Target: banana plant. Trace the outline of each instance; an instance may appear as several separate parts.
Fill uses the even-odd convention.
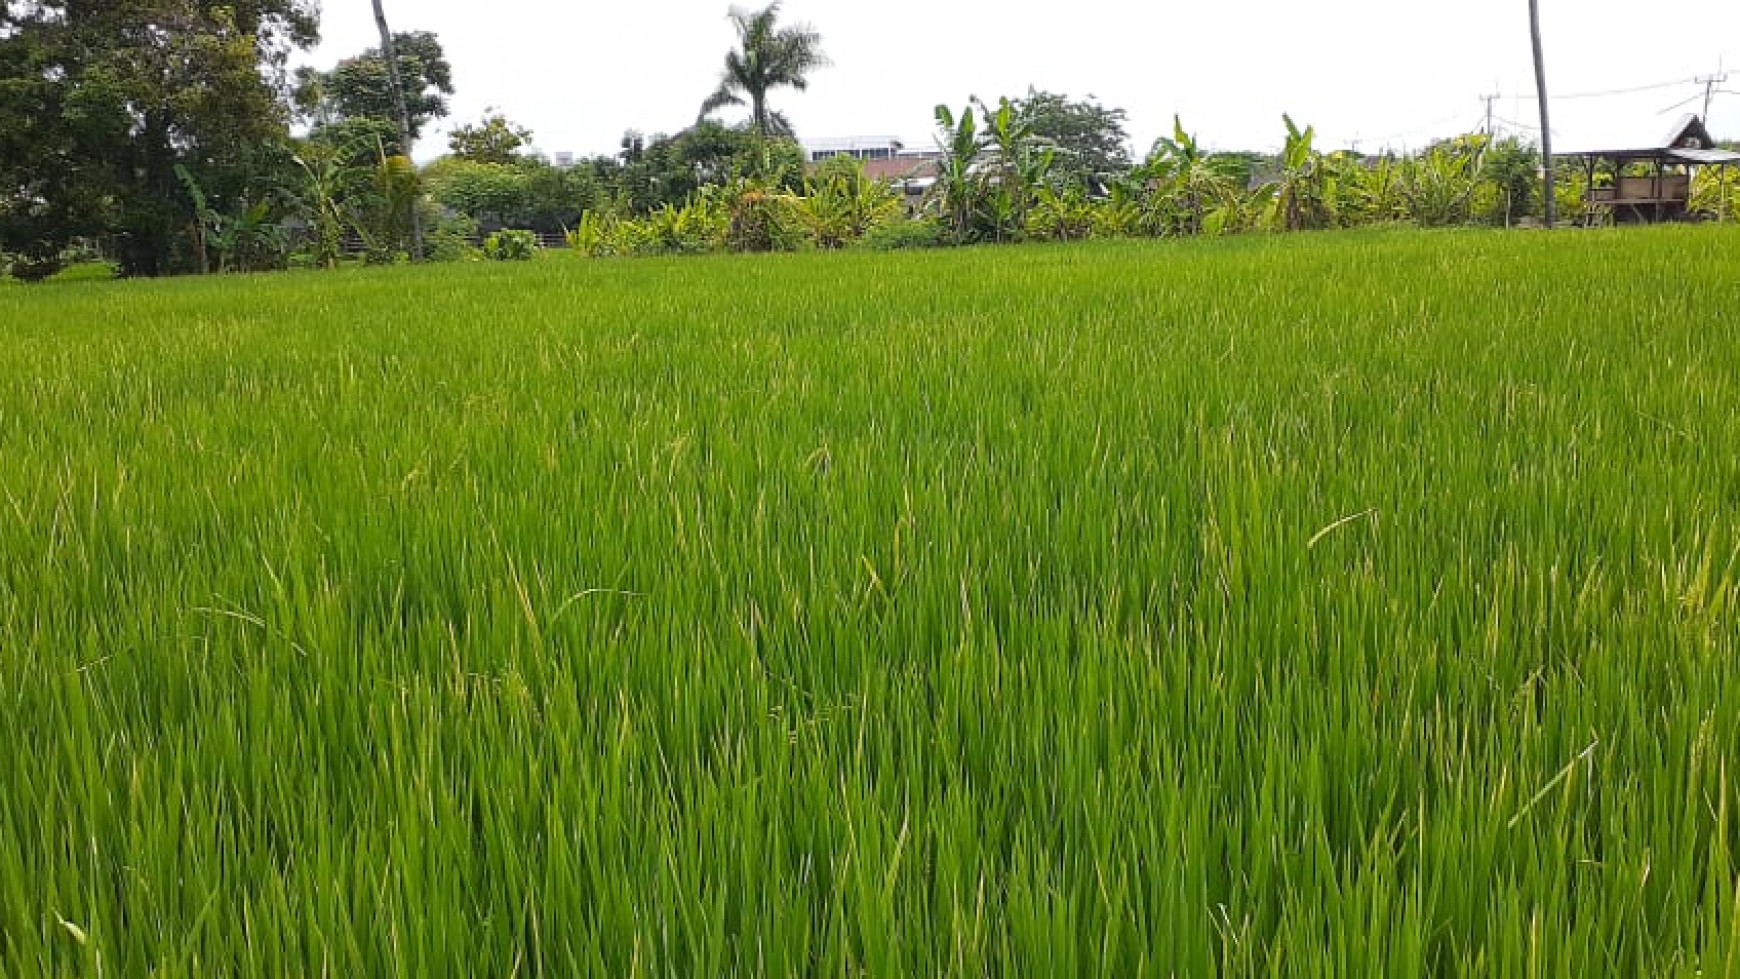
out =
[[[732,252],[767,252],[789,248],[796,236],[790,227],[793,222],[791,195],[777,187],[759,179],[740,177],[728,183],[706,188],[696,201],[709,205],[719,217],[725,235],[724,244]]]
[[[1127,179],[1110,182],[1106,198],[1091,203],[1091,214],[1093,223],[1092,238],[1122,238],[1140,233],[1142,213],[1140,192]]]
[[[654,251],[664,254],[696,254],[723,250],[732,231],[731,222],[744,220],[741,214],[734,217],[728,213],[722,194],[700,194],[679,208],[668,204],[646,217],[644,223]],[[739,210],[749,205],[745,203],[753,192],[759,201],[760,189],[752,191],[739,187],[734,198]]]
[[[1267,186],[1265,223],[1270,229],[1285,231],[1314,230],[1333,227],[1335,223],[1334,204],[1338,192],[1336,168],[1314,146],[1315,130],[1310,125],[1301,130],[1289,116],[1283,114],[1287,134],[1280,160],[1280,174]]]
[[[278,218],[280,211],[277,203],[268,196],[257,200],[243,199],[235,212],[226,220],[220,242],[220,271],[260,271],[277,267],[288,250],[288,236]]]
[[[1690,213],[1707,217],[1722,222],[1740,221],[1740,186],[1735,186],[1736,179],[1728,173],[1729,167],[1706,167],[1697,168],[1692,179],[1689,206]]]
[[[1025,230],[1027,212],[1035,201],[1037,189],[1043,186],[1055,162],[1055,148],[1035,138],[1031,126],[1005,96],[994,108],[974,98],[984,126],[984,146],[986,178],[984,184],[986,211],[991,221],[993,238],[998,241],[1020,236]]]
[[[377,142],[375,164],[370,173],[366,190],[369,206],[353,227],[364,243],[367,260],[375,263],[391,261],[408,255],[406,245],[415,246],[416,210],[421,198],[421,181],[415,165],[404,155],[387,155],[383,144]]]
[[[970,106],[957,115],[948,106],[939,104],[934,109],[938,128],[936,141],[940,154],[936,181],[931,190],[928,203],[945,225],[951,238],[958,244],[969,240],[978,203],[981,180],[979,164],[984,147],[978,132],[976,116]]]
[[[803,195],[791,199],[792,210],[819,248],[838,249],[858,240],[872,227],[890,219],[900,212],[900,199],[885,182],[868,178],[858,162],[842,157],[851,167],[836,166],[805,180]]]
[[[1339,156],[1332,162],[1339,175],[1336,211],[1346,225],[1384,224],[1406,220],[1408,212],[1402,177],[1403,164],[1390,155],[1383,156],[1368,164],[1350,156]]]
[[[1044,185],[1038,189],[1033,207],[1028,211],[1025,230],[1028,237],[1039,240],[1066,241],[1086,240],[1096,232],[1096,213],[1106,205],[1097,205],[1088,199],[1084,188],[1078,184],[1070,186],[1060,193]]]
[[[183,185],[193,205],[194,220],[190,225],[190,236],[199,273],[211,272],[211,255],[213,240],[219,233],[222,218],[209,204],[203,189],[187,168],[181,164],[176,164],[173,171]]]
[[[1416,224],[1427,227],[1447,226],[1466,223],[1471,217],[1471,203],[1482,180],[1482,161],[1486,140],[1485,136],[1469,136],[1435,145],[1426,152],[1407,161],[1403,169],[1403,186],[1409,214]]]
[[[221,212],[211,205],[201,186],[185,166],[176,164],[174,171],[185,187],[194,206],[195,220],[191,228],[194,251],[201,272],[253,271],[273,267],[284,254],[287,239],[282,226],[276,221],[277,207],[269,196],[252,201],[245,195],[238,202],[233,213]]]
[[[1241,191],[1231,164],[1206,152],[1175,115],[1172,136],[1158,138],[1145,164],[1133,176],[1146,190],[1142,212],[1144,229],[1155,235],[1217,234],[1237,226],[1241,206]]]
[[[312,257],[319,266],[335,268],[342,256],[344,235],[357,227],[358,217],[351,205],[367,172],[348,164],[352,154],[339,148],[309,143],[292,158],[301,172],[301,184],[292,197],[293,211],[305,221],[312,230]]]

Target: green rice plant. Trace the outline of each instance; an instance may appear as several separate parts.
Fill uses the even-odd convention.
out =
[[[1415,231],[597,262],[558,252],[539,261],[0,288],[0,813],[0,976],[818,975],[1734,975],[1740,964],[1740,412],[1740,229],[1712,225],[1575,234]]]

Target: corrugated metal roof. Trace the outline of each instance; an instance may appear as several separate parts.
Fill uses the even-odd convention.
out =
[[[1563,156],[1605,157],[1624,159],[1648,159],[1665,158],[1687,163],[1704,164],[1740,163],[1740,154],[1712,147],[1714,142],[1700,119],[1694,114],[1683,114],[1663,137],[1656,141],[1640,140],[1629,149],[1581,149],[1559,154]]]
[[[1667,156],[1672,159],[1694,164],[1740,164],[1740,152],[1722,149],[1688,149],[1674,149],[1667,151]]]

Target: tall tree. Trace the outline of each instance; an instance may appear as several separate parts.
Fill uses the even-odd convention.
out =
[[[0,249],[25,257],[26,274],[52,271],[67,244],[79,237],[106,236],[112,241],[124,270],[137,275],[199,269],[210,215],[257,215],[267,176],[288,165],[285,68],[290,51],[313,44],[318,18],[313,0],[133,0],[99,3],[70,0],[26,0],[0,4]]]
[[[388,70],[388,80],[401,137],[401,155],[408,160],[415,144],[403,79],[400,72],[393,36],[390,31],[381,0],[373,0],[373,10],[381,41],[381,48]],[[409,206],[413,261],[421,261],[423,257],[423,238],[421,218],[413,196]],[[415,175],[413,170],[412,179],[414,184]],[[387,166],[383,160],[383,170]]]
[[[1026,97],[1012,101],[1016,114],[1034,138],[1056,149],[1052,178],[1066,184],[1097,189],[1130,170],[1132,165],[1124,109],[1103,107],[1093,96],[1077,101],[1060,94],[1030,89]]]
[[[793,135],[790,123],[782,114],[768,109],[767,94],[778,87],[806,91],[810,72],[829,63],[821,50],[821,35],[805,24],[780,27],[778,17],[781,5],[777,0],[758,12],[733,7],[729,15],[738,36],[738,47],[727,54],[719,87],[703,104],[700,115],[704,119],[725,106],[749,105],[751,129],[762,137]]]
[[[412,142],[420,138],[428,123],[448,115],[448,98],[454,91],[451,68],[437,35],[426,31],[390,33],[394,55],[390,63],[379,47],[370,48],[324,72],[305,67],[297,72],[296,104],[305,119],[312,123],[316,132],[337,130],[330,142],[343,142],[347,136],[382,136],[389,154],[403,153],[400,115],[391,80],[394,67],[399,75]]]
[[[519,160],[519,151],[529,145],[532,138],[531,130],[511,122],[501,112],[491,111],[477,124],[456,126],[449,134],[448,143],[450,152],[456,157],[478,163],[510,164]]]

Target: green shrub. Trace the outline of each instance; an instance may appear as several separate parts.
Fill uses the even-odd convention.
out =
[[[56,282],[74,282],[107,281],[116,278],[118,274],[118,266],[113,262],[99,258],[82,260],[69,265],[55,274],[51,279]]]
[[[1047,188],[1041,188],[1037,196],[1037,200],[1027,215],[1025,225],[1026,234],[1029,239],[1047,241],[1078,241],[1088,239],[1096,229],[1095,215],[1100,206],[1089,200],[1080,188],[1073,188],[1063,194],[1057,194]]]
[[[484,255],[491,260],[502,261],[530,261],[540,248],[534,232],[519,230],[499,231],[489,236],[484,245]]]
[[[576,228],[566,236],[569,246],[587,257],[616,257],[711,253],[725,250],[729,228],[724,210],[709,197],[699,195],[682,207],[664,206],[642,218],[621,218],[589,211],[583,214]]]
[[[722,223],[725,248],[736,253],[750,253],[798,250],[808,242],[804,228],[793,207],[792,195],[761,180],[738,179],[727,184],[706,188],[700,193],[692,206],[706,206]]]
[[[461,213],[440,218],[426,237],[426,256],[432,262],[472,261],[479,259],[482,253],[473,243],[478,231],[477,221]]]
[[[614,223],[613,219],[594,211],[585,211],[581,216],[575,228],[567,233],[565,237],[569,248],[586,257],[602,257],[607,255]]]
[[[64,255],[58,252],[49,254],[37,255],[14,254],[8,257],[6,272],[13,279],[23,282],[41,282],[56,274],[68,266]]]
[[[877,251],[888,251],[940,247],[944,242],[943,228],[935,220],[900,218],[872,226],[860,240],[859,245],[863,249]]]
[[[620,243],[623,254],[703,254],[724,250],[729,229],[728,219],[724,210],[704,194],[697,197],[681,207],[664,206],[641,221],[638,228],[631,222],[624,222],[621,230],[626,234]]]

